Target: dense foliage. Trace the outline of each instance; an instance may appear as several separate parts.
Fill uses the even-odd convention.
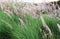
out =
[[[0,39],[60,39],[60,30],[57,24],[60,24],[60,21],[59,20],[55,19],[55,17],[53,17],[51,18],[51,17],[49,17],[49,14],[44,14],[42,15],[44,19],[45,23],[48,27],[50,29],[52,35],[50,36],[49,32],[50,33],[49,30],[46,29],[46,27],[44,27],[44,25],[41,19],[39,14],[39,16],[37,16],[37,18],[33,18],[32,15],[26,15],[26,16],[17,15],[16,13],[9,14],[9,15],[3,12],[2,10],[0,10]],[[9,16],[10,15],[10,16]]]

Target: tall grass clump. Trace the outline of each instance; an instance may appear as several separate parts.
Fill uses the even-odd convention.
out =
[[[44,15],[43,17],[44,19],[42,20],[44,20],[46,25],[47,25],[47,28],[49,28],[51,32],[52,36],[50,36],[49,32],[50,31],[46,29],[46,27],[44,27],[44,25],[39,15],[37,18],[33,18],[33,16],[31,15],[22,16],[18,15],[15,13],[10,14],[3,12],[5,11],[0,10],[0,39],[59,39],[60,38],[59,35],[60,37],[60,32],[58,26],[57,28],[57,23],[58,23],[56,19],[54,17],[50,18],[50,17]]]

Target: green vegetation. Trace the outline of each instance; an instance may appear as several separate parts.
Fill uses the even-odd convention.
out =
[[[49,16],[45,15],[43,15],[44,20],[49,28],[51,32],[52,36],[51,37],[48,30],[46,30],[46,29],[43,25],[42,21],[41,20],[40,16],[39,15],[36,19],[34,18],[30,15],[26,15],[26,17],[22,16],[20,16],[14,13],[10,14],[10,16],[2,11],[1,9],[0,11],[0,39],[60,39],[60,31],[57,25],[58,24],[60,24],[60,21],[57,21],[55,18],[55,17],[50,18]]]

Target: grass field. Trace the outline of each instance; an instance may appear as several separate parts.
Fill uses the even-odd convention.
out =
[[[59,28],[60,27],[59,23],[60,25],[60,21],[55,19],[55,17],[50,18],[52,17],[48,17],[50,16],[46,14],[45,16],[44,13],[41,17],[40,14],[36,19],[34,18],[30,15],[26,15],[26,17],[18,15],[15,13],[9,14],[9,15],[5,13],[1,10],[0,11],[0,39],[60,39],[60,28]],[[58,28],[58,26],[59,24],[59,26]],[[42,17],[44,18],[41,18]]]

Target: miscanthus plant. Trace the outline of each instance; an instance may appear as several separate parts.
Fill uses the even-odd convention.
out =
[[[36,18],[33,18],[32,15],[28,15],[24,16],[18,15],[15,13],[9,13],[11,14],[5,13],[1,10],[0,11],[0,39],[60,39],[60,27],[59,29],[60,25],[59,26],[60,22],[60,21],[58,21],[54,18],[56,17],[52,17],[52,18],[47,15],[41,15]]]

